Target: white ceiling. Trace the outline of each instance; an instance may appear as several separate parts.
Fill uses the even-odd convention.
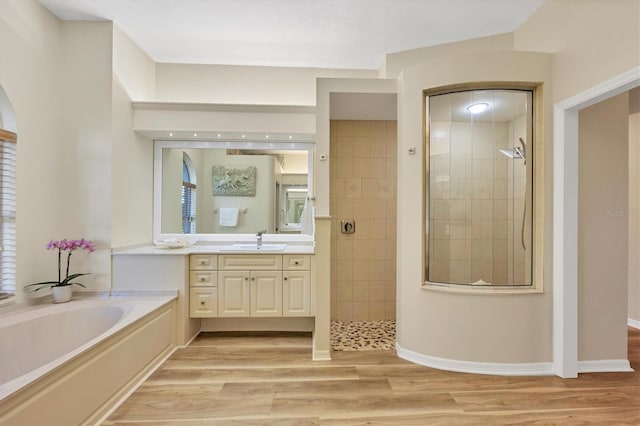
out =
[[[428,46],[515,31],[545,0],[39,0],[42,4],[63,20],[112,20],[157,62],[241,65],[376,69],[380,66],[385,54]]]

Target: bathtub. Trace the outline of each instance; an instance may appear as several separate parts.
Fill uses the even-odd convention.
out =
[[[75,424],[84,423],[107,411],[116,400],[135,379],[152,368],[175,347],[175,293],[171,295],[125,297],[78,297],[68,303],[17,307],[0,310],[0,424]]]

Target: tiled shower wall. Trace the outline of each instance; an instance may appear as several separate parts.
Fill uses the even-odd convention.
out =
[[[396,154],[397,145],[396,121],[332,120],[330,130],[330,212],[332,219],[331,254],[331,319],[346,321],[395,319],[396,271]],[[355,219],[355,234],[343,234],[340,230],[341,220]]]
[[[480,280],[494,284],[524,284],[524,254],[520,242],[520,228],[524,204],[525,170],[522,160],[512,160],[499,153],[497,149],[510,149],[519,145],[518,139],[521,123],[517,120],[513,122],[493,123],[474,122],[432,122],[430,126],[430,196],[429,221],[430,231],[429,277],[430,281],[453,283],[473,283]]]
[[[531,209],[531,205],[525,206],[525,198],[527,194],[527,167],[522,159],[508,162],[508,202],[511,207],[508,211],[508,217],[510,226],[508,230],[508,241],[512,242],[512,246],[508,252],[508,262],[510,283],[517,284],[528,284],[527,276],[530,272],[530,264],[527,257],[530,251],[525,248],[531,249],[531,234],[526,231],[531,226],[530,219],[530,211],[526,212],[525,209]],[[522,137],[526,142],[526,117],[522,116],[510,122],[508,128],[508,140],[512,142],[514,146],[521,146],[517,138]],[[522,242],[522,220],[525,221],[524,248]],[[527,164],[531,165],[531,157]],[[531,190],[529,187],[529,196]]]

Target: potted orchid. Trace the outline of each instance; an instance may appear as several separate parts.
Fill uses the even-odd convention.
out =
[[[95,245],[90,241],[84,239],[76,240],[70,240],[65,239],[61,240],[52,240],[46,245],[47,250],[58,250],[58,277],[57,281],[48,281],[31,284],[26,286],[26,288],[31,287],[30,292],[35,292],[46,287],[51,287],[55,303],[65,302],[71,299],[71,286],[75,284],[85,288],[83,284],[71,281],[81,276],[88,275],[88,273],[81,273],[69,274],[71,254],[78,249],[86,250],[89,253],[95,251]],[[66,266],[66,272],[63,279],[61,265],[63,251],[67,251]]]

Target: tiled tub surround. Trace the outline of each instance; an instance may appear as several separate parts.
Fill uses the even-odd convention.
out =
[[[6,307],[0,310],[0,338],[4,343],[0,348],[0,424],[77,424],[98,418],[126,392],[137,378],[157,365],[175,346],[175,292],[164,292],[160,295],[104,297],[83,297],[77,294],[70,302],[62,304],[42,304]],[[94,386],[98,381],[102,385]]]
[[[331,251],[331,320],[347,321],[395,319],[395,303],[396,284],[395,279],[396,249],[396,152],[397,146],[396,121],[332,120],[330,130],[330,208],[332,220]],[[341,234],[340,229],[340,220],[355,219],[355,234]]]

